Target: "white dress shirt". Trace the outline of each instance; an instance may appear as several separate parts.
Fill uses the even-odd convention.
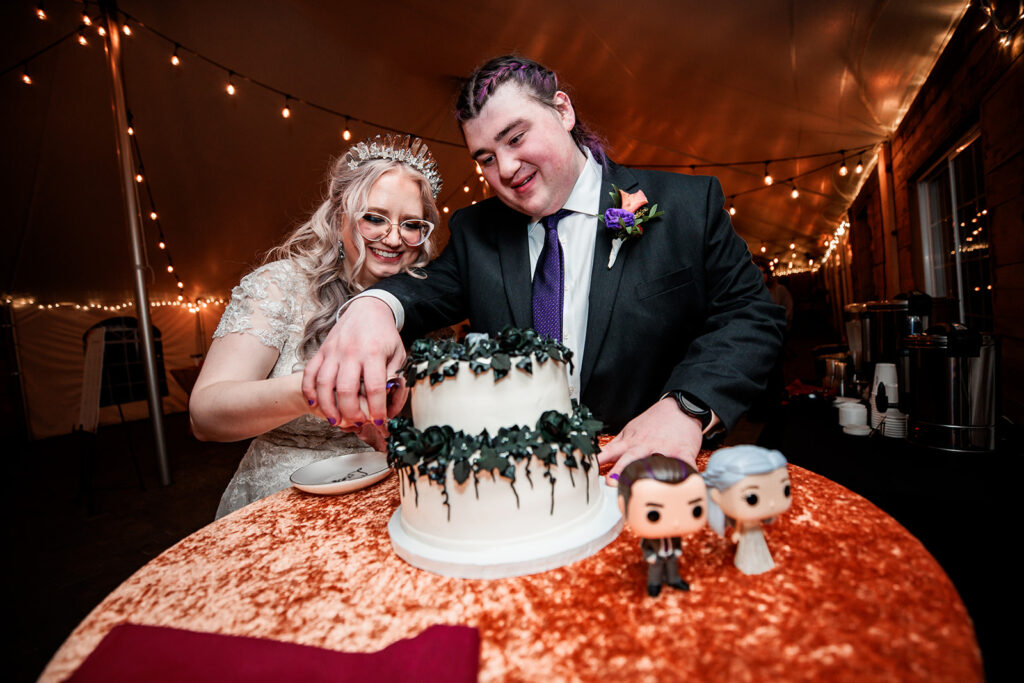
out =
[[[580,375],[584,350],[589,310],[589,297],[600,202],[602,171],[589,150],[585,149],[587,159],[563,208],[574,212],[561,219],[558,225],[558,232],[563,252],[565,292],[563,302],[563,344],[573,352],[574,372],[569,376],[570,397],[580,401]],[[527,225],[531,278],[544,245],[545,230],[539,218]],[[364,296],[371,296],[386,302],[393,312],[399,331],[404,326],[404,307],[395,296],[383,290],[370,290],[359,294],[338,311],[339,316],[351,301]]]

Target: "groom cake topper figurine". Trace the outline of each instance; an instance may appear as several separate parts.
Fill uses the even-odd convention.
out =
[[[451,213],[450,239],[442,254],[422,270],[425,278],[402,274],[380,282],[349,302],[303,374],[303,394],[328,417],[353,422],[375,422],[386,418],[385,378],[395,376],[405,361],[406,345],[434,330],[468,319],[471,331],[496,334],[506,326],[541,329],[572,350],[577,366],[568,379],[571,398],[588,407],[616,437],[600,452],[601,464],[614,463],[608,475],[618,475],[628,463],[656,452],[694,465],[703,440],[732,427],[762,389],[781,345],[783,310],[772,303],[745,243],[733,230],[721,186],[715,178],[629,168],[609,159],[598,136],[584,124],[563,80],[544,65],[523,56],[507,55],[488,60],[468,77],[457,98],[455,114],[469,152],[495,195]],[[360,405],[360,385],[365,386],[367,415]]]
[[[644,559],[648,566],[647,589],[649,595],[655,597],[659,595],[664,584],[679,590],[689,591],[689,584],[680,578],[678,560],[682,553],[681,536],[698,532],[706,524],[706,486],[702,477],[685,462],[658,454],[652,454],[625,467],[618,479],[619,508],[632,531],[642,539],[641,544]]]

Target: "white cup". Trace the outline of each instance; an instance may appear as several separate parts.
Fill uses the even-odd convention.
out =
[[[878,363],[875,368],[875,372],[873,385],[877,388],[878,383],[882,382],[895,385],[897,382],[897,377],[896,366],[891,363]]]
[[[856,425],[867,425],[867,409],[863,404],[857,403],[844,403],[839,406],[839,423],[841,426]]]

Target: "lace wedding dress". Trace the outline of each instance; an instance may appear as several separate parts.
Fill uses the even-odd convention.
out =
[[[291,262],[282,260],[269,263],[246,275],[236,287],[213,336],[217,338],[230,334],[251,334],[266,346],[276,349],[281,355],[268,377],[280,377],[301,370],[304,364],[296,355],[306,319],[313,312],[308,298],[305,278]],[[305,415],[254,438],[222,497],[216,515],[217,519],[252,502],[288,487],[290,474],[302,466],[330,457],[373,449],[353,435],[331,426],[324,420],[312,415]]]

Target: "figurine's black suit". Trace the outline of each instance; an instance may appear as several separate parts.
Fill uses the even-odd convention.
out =
[[[681,590],[689,590],[688,584],[681,579],[678,569],[678,559],[681,554],[681,537],[672,537],[665,539],[642,539],[641,546],[644,559],[649,564],[647,584],[648,592],[651,596],[656,596],[660,593],[661,587],[664,583]],[[667,539],[671,552],[667,557],[658,553]]]
[[[733,230],[717,179],[627,168],[610,163],[602,174],[601,213],[611,206],[612,184],[630,193],[639,190],[665,214],[644,224],[644,235],[625,241],[612,268],[607,267],[613,235],[598,218],[584,356],[574,360],[581,375],[581,399],[613,434],[669,391],[684,390],[713,410],[729,429],[761,391],[780,349],[785,310],[773,304],[744,243]],[[426,280],[399,274],[377,284],[399,298],[406,312],[402,334],[407,343],[425,333],[469,318],[472,330],[494,334],[505,326],[532,327],[531,282],[526,216],[492,198],[455,212],[450,221],[451,239],[442,254],[425,268]]]

